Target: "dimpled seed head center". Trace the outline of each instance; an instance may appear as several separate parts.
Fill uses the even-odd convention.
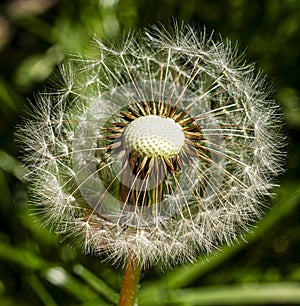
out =
[[[131,122],[126,128],[124,134],[124,143],[126,148],[131,152],[133,152],[143,157],[146,156],[150,157],[155,156],[174,157],[179,153],[184,144],[184,134],[180,125],[170,118],[165,118],[154,115],[149,115],[140,117]]]

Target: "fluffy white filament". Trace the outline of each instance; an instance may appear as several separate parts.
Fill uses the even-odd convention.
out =
[[[261,217],[264,197],[270,196],[274,177],[282,171],[282,149],[283,139],[280,133],[281,119],[276,102],[268,100],[263,78],[260,73],[256,73],[253,66],[244,64],[228,40],[217,42],[187,26],[176,27],[172,33],[164,29],[154,28],[144,34],[130,35],[120,45],[111,47],[97,40],[97,55],[93,58],[77,57],[66,62],[60,69],[62,80],[57,89],[38,93],[33,104],[33,114],[19,127],[18,137],[21,141],[30,182],[31,205],[57,233],[70,237],[86,251],[95,254],[105,254],[108,259],[116,263],[123,263],[133,254],[143,267],[155,264],[168,265],[195,259],[200,252],[210,253],[223,243],[231,244],[244,231],[250,230],[251,224]],[[158,182],[163,189],[163,198],[146,207],[119,204],[118,189],[124,171],[122,161],[127,157],[105,151],[107,129],[120,121],[122,110],[133,103],[138,104],[147,117],[147,105],[151,109],[155,103],[174,106],[186,113],[201,130],[202,139],[197,142],[197,157],[192,156],[190,162],[183,161],[183,167],[176,168],[176,175],[167,174]],[[150,190],[151,179],[139,185],[144,190]],[[111,140],[112,147],[119,144]],[[187,137],[193,133],[186,132]]]

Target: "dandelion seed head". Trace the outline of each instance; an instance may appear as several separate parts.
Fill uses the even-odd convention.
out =
[[[23,160],[28,169],[27,177],[30,182],[31,207],[54,231],[71,239],[86,252],[103,256],[115,264],[124,264],[132,255],[143,268],[158,263],[161,267],[195,260],[200,253],[208,254],[216,250],[224,243],[231,245],[263,215],[266,207],[265,199],[272,195],[276,177],[283,171],[284,147],[285,139],[280,132],[282,121],[278,104],[269,99],[265,79],[252,65],[246,64],[229,40],[214,41],[212,37],[184,25],[176,25],[172,31],[157,27],[137,37],[129,34],[117,48],[96,40],[98,54],[91,58],[76,57],[68,60],[60,67],[61,80],[55,83],[56,89],[36,94],[31,113],[17,131],[17,136],[22,145]]]

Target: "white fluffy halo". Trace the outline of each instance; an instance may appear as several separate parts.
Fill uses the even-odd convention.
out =
[[[200,252],[210,253],[223,243],[231,244],[244,231],[250,229],[252,224],[260,218],[265,197],[272,194],[273,180],[282,170],[282,155],[283,138],[279,132],[282,124],[277,104],[269,99],[261,74],[255,72],[254,66],[243,64],[236,51],[227,40],[214,42],[212,38],[197,32],[188,26],[176,27],[171,33],[164,29],[154,28],[142,34],[128,36],[118,47],[111,47],[97,40],[97,54],[92,58],[77,57],[67,61],[60,68],[63,86],[54,91],[37,93],[33,115],[18,128],[18,137],[24,149],[24,162],[28,168],[32,206],[56,232],[70,237],[86,251],[95,254],[103,254],[114,263],[123,263],[133,254],[143,268],[154,264],[169,265],[195,259]],[[123,142],[128,124],[147,116],[155,116],[172,120],[183,130],[184,146],[181,141],[171,157],[153,149],[157,156],[134,156]],[[167,138],[167,132],[158,134]],[[120,197],[121,189],[127,191]]]

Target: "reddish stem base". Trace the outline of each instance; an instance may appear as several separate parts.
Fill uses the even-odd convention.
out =
[[[137,298],[138,287],[140,275],[140,268],[138,264],[136,263],[134,259],[129,259],[126,266],[124,274],[123,282],[120,297],[119,304],[117,305],[122,306],[134,306],[136,302]]]

